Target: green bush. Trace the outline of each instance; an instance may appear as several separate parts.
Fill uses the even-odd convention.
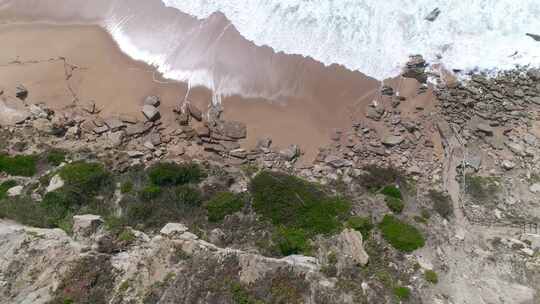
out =
[[[177,201],[190,206],[198,207],[201,205],[202,201],[202,196],[199,190],[191,186],[187,185],[181,185],[179,186],[178,186],[174,189],[175,197]]]
[[[397,298],[401,300],[408,300],[410,297],[410,293],[411,293],[409,288],[400,286],[401,287],[395,287],[394,289],[394,293]]]
[[[449,196],[442,192],[434,190],[430,190],[428,194],[428,195],[430,199],[433,203],[433,207],[436,212],[442,217],[448,219],[452,216],[453,216],[453,208],[451,200]]]
[[[415,250],[424,246],[425,242],[424,238],[420,231],[415,227],[403,222],[391,215],[386,215],[383,219],[379,226],[384,238],[395,248],[403,252],[411,252]]]
[[[199,165],[194,163],[184,164],[181,165],[173,163],[159,163],[150,168],[148,174],[150,179],[153,184],[161,186],[172,186],[185,184],[192,183],[198,183],[203,179],[205,175],[203,171]]]
[[[256,212],[272,222],[275,226],[284,226],[289,228],[302,229],[309,238],[318,234],[329,234],[337,232],[342,226],[341,221],[346,218],[350,209],[350,203],[339,197],[326,195],[322,190],[320,186],[290,175],[279,173],[264,171],[253,178],[250,184],[250,191],[253,197],[253,206]]]
[[[424,276],[426,280],[427,281],[433,284],[437,284],[438,282],[438,276],[436,272],[432,270],[427,270],[424,272]]]
[[[346,224],[346,226],[350,228],[358,231],[361,232],[363,239],[366,240],[369,238],[370,232],[374,227],[373,223],[369,217],[364,217],[354,216],[349,218]]]
[[[126,194],[132,192],[134,187],[134,186],[133,182],[129,181],[128,181],[121,184],[120,190],[122,194]]]
[[[383,194],[388,197],[390,197],[401,200],[402,198],[401,190],[394,185],[390,185],[385,187],[384,187],[381,192]]]
[[[66,152],[62,150],[56,149],[52,149],[54,150],[50,150],[47,154],[47,163],[50,165],[54,166],[58,166],[62,163],[65,162],[66,154]]]
[[[59,171],[60,177],[64,180],[66,188],[81,195],[87,196],[96,195],[102,187],[110,183],[110,175],[100,163],[89,163],[80,161],[68,164]]]
[[[311,251],[311,247],[309,237],[306,232],[302,229],[280,227],[278,231],[274,237],[280,252],[285,256],[296,254],[300,254],[309,255]]]
[[[21,176],[30,177],[36,174],[37,168],[36,170],[37,162],[37,157],[32,155],[28,156],[24,155],[19,155],[12,157],[8,155],[4,154],[0,154],[0,172],[4,172],[9,175],[14,176]]]
[[[59,191],[49,192],[43,197],[43,201],[39,204],[44,208],[46,215],[46,219],[49,227],[59,227],[67,217],[71,217],[80,207],[82,203],[78,195],[71,191],[67,191],[57,190]]]
[[[359,182],[365,187],[369,190],[375,192],[386,186],[395,184],[400,178],[402,174],[398,170],[391,167],[389,168],[379,167],[375,165],[369,165],[362,169],[367,172],[358,177]]]
[[[50,228],[50,226],[47,220],[47,212],[40,204],[33,201],[27,197],[16,197],[0,201],[0,218],[6,218],[11,219],[24,225],[33,226],[33,227]]]
[[[14,187],[17,185],[16,181],[10,180],[9,180],[0,184],[0,200],[4,199],[7,195],[7,191],[13,187]]]
[[[140,191],[139,196],[141,200],[147,202],[156,199],[160,197],[162,193],[162,189],[158,186],[153,185],[149,185],[144,188]]]
[[[402,200],[398,198],[387,196],[385,199],[386,204],[389,209],[393,212],[398,214],[402,212],[404,208],[404,205]]]
[[[244,206],[244,202],[240,196],[236,194],[229,192],[224,192],[216,194],[206,205],[206,208],[208,212],[208,220],[212,222],[218,222],[223,220],[226,215],[232,214],[241,210]]]

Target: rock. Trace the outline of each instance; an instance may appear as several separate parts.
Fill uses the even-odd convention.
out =
[[[508,160],[504,160],[501,165],[505,170],[509,170],[513,169],[516,165],[516,164]]]
[[[540,35],[531,33],[527,33],[525,34],[533,39],[533,40],[538,41],[540,42]]]
[[[109,127],[106,125],[102,125],[104,126],[94,128],[93,131],[95,133],[99,135],[100,135],[107,132],[108,130],[109,132]]]
[[[23,100],[25,100],[28,96],[29,93],[27,89],[21,84],[20,84],[16,86],[15,91],[15,96],[20,99]]]
[[[529,191],[533,193],[540,193],[540,183],[535,183],[529,187]]]
[[[112,132],[114,132],[126,127],[126,126],[123,121],[118,118],[107,118],[109,119],[105,119],[105,125],[107,125]]]
[[[272,142],[272,139],[269,137],[265,137],[257,140],[256,146],[256,150],[262,151],[265,152],[269,150],[271,146]]]
[[[290,145],[289,147],[280,151],[279,153],[282,158],[287,161],[291,161],[298,157],[300,153],[300,150],[298,146],[296,145]]]
[[[520,144],[514,142],[506,141],[505,144],[514,154],[519,155],[524,155],[525,148]]]
[[[176,119],[178,123],[182,126],[187,126],[189,123],[189,117],[190,117],[188,113],[184,112],[180,112],[177,116]]]
[[[352,166],[352,162],[348,160],[341,158],[335,155],[329,155],[325,158],[324,162],[335,168],[351,167]]]
[[[102,217],[97,215],[88,214],[86,215],[77,215],[73,217],[73,233],[76,238],[87,238],[97,233],[98,229],[104,224]]]
[[[366,112],[366,117],[372,119],[376,121],[380,120],[380,119],[384,113],[384,110],[370,106],[369,106]]]
[[[494,132],[492,127],[486,124],[482,123],[478,123],[476,127],[476,130],[483,133],[484,134],[488,136],[493,136]]]
[[[168,223],[160,230],[160,234],[170,237],[176,237],[181,235],[185,233],[188,229],[185,225],[178,223]]]
[[[194,128],[195,132],[196,132],[197,136],[202,137],[209,137],[210,135],[210,129],[208,127],[204,126],[198,126]]]
[[[414,55],[409,57],[409,61],[407,62],[406,66],[403,71],[402,76],[408,78],[412,78],[417,79],[421,83],[426,83],[427,79],[427,75],[425,73],[425,69],[428,65],[421,55]]]
[[[125,132],[123,131],[119,131],[115,132],[112,132],[108,134],[107,138],[112,146],[115,147],[122,145],[125,136]]]
[[[140,135],[148,131],[151,127],[151,125],[140,122],[137,123],[133,125],[129,125],[125,130],[126,135],[129,136]]]
[[[425,20],[432,22],[436,20],[440,14],[441,12],[442,11],[438,8],[436,8],[430,12],[425,18]]]
[[[531,69],[529,70],[528,70],[527,74],[532,80],[536,81],[540,81],[540,69]]]
[[[535,104],[540,105],[540,96],[535,96],[530,98],[530,102],[534,103]]]
[[[121,114],[119,117],[119,118],[122,122],[131,124],[135,124],[139,121],[138,120],[136,117],[126,114]]]
[[[241,122],[233,121],[223,121],[225,122],[218,123],[217,128],[218,133],[224,136],[234,139],[242,139],[247,137],[247,128],[245,124]]]
[[[18,185],[20,186],[15,186],[7,190],[7,195],[10,197],[20,196],[21,195],[24,188],[25,187]]]
[[[83,110],[84,111],[90,114],[94,114],[97,112],[97,108],[95,102],[93,101],[89,101],[82,104],[81,107]]]
[[[0,125],[5,126],[10,126],[20,124],[24,122],[29,118],[30,114],[29,112],[23,104],[14,100],[8,99],[0,100]]]
[[[50,134],[52,130],[52,126],[51,122],[47,119],[43,118],[39,118],[33,121],[32,122],[32,126],[35,130],[39,132],[39,133]]]
[[[208,238],[211,243],[216,244],[221,244],[225,238],[226,236],[224,232],[219,228],[214,228],[216,229],[211,230]]]
[[[194,105],[190,103],[187,103],[186,109],[193,118],[199,121],[202,121],[202,112],[199,108]]]
[[[160,114],[157,108],[151,105],[144,105],[142,109],[142,112],[148,121],[155,121],[159,119],[160,118]]]
[[[49,115],[48,115],[47,111],[44,110],[40,107],[33,104],[31,104],[28,108],[28,110],[30,114],[33,118],[39,119],[39,118],[43,119],[47,119]]]
[[[46,189],[46,191],[47,193],[55,191],[63,187],[65,183],[64,182],[62,178],[61,178],[59,174],[57,174],[53,176],[49,182],[49,184]]]
[[[363,241],[361,233],[355,230],[351,229],[344,229],[338,237],[338,247],[340,251],[339,254],[347,257],[351,259],[355,264],[359,265],[364,266],[368,263],[369,259],[368,255],[365,251],[363,247]]]
[[[394,91],[393,88],[387,85],[384,85],[382,89],[381,90],[381,94],[383,95],[390,96],[394,95]]]
[[[144,105],[149,105],[154,107],[158,107],[160,104],[160,98],[157,96],[147,96],[144,101]]]
[[[140,151],[128,151],[126,152],[128,156],[128,157],[133,158],[140,158],[144,156],[144,153]]]
[[[388,135],[390,136],[385,136],[382,141],[382,145],[383,144],[387,146],[395,146],[400,144],[406,139],[402,136]]]

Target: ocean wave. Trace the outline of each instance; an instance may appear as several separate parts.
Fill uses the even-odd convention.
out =
[[[434,63],[441,63],[449,69],[469,71],[478,70],[510,69],[518,65],[540,65],[540,44],[529,37],[525,33],[540,33],[540,0],[480,0],[458,1],[436,0],[325,0],[318,1],[299,0],[161,0],[167,5],[203,19],[217,11],[223,12],[246,38],[260,45],[267,45],[279,51],[310,56],[326,64],[337,63],[379,79],[396,76],[409,54],[421,54]],[[442,12],[433,23],[424,18],[437,7]]]

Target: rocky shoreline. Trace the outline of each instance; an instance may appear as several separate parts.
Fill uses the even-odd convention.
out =
[[[150,167],[156,163],[193,161],[225,169],[231,180],[227,189],[238,193],[247,192],[252,174],[267,170],[285,172],[328,187],[352,201],[351,215],[368,217],[378,224],[391,213],[419,227],[426,236],[426,246],[405,255],[390,247],[378,232],[368,240],[349,228],[332,237],[318,237],[314,242],[320,250],[312,256],[266,257],[253,239],[239,241],[241,233],[234,226],[244,227],[254,239],[263,238],[256,214],[251,210],[229,215],[222,226],[211,230],[196,231],[181,224],[168,224],[158,232],[131,230],[136,240],[127,247],[113,252],[100,246],[102,237],[109,237],[102,218],[86,215],[74,219],[74,236],[55,230],[26,228],[5,220],[0,221],[0,240],[11,245],[2,247],[6,262],[0,263],[0,289],[13,301],[47,303],[47,290],[66,283],[63,274],[71,272],[67,268],[54,273],[54,284],[38,277],[23,286],[9,283],[15,276],[13,260],[21,260],[18,271],[47,274],[66,260],[74,260],[74,266],[87,259],[105,269],[114,269],[100,288],[109,289],[107,303],[140,303],[155,293],[154,302],[187,302],[206,297],[206,303],[236,303],[229,290],[212,290],[206,277],[227,277],[226,271],[238,275],[242,286],[249,286],[247,293],[280,302],[262,286],[264,281],[279,282],[280,278],[292,287],[299,303],[393,303],[395,288],[404,285],[413,292],[405,303],[536,303],[540,296],[540,236],[529,228],[540,219],[540,164],[540,71],[533,69],[509,71],[492,78],[474,74],[470,81],[447,83],[426,71],[427,63],[419,56],[412,56],[402,75],[417,82],[415,89],[418,96],[434,94],[436,99],[426,103],[404,97],[400,83],[382,86],[379,97],[360,111],[365,115],[348,129],[333,129],[327,146],[320,148],[314,163],[301,162],[302,148],[294,144],[285,149],[273,148],[271,138],[260,138],[254,150],[242,149],[240,141],[249,136],[245,123],[223,119],[221,106],[202,109],[187,101],[174,108],[177,126],[164,125],[160,121],[160,96],[149,96],[139,104],[145,120],[127,116],[103,116],[95,102],[77,103],[61,111],[52,111],[44,104],[31,104],[24,101],[33,93],[21,85],[0,95],[0,150],[10,155],[42,153],[53,148],[69,151],[74,159],[97,159],[119,175],[139,166]],[[370,168],[392,168],[402,173],[393,182],[401,189],[404,207],[397,213],[384,194],[370,192],[362,178]],[[374,272],[366,277],[360,273],[371,265],[385,265],[379,270],[396,274],[399,284],[390,286]],[[19,191],[9,188],[7,194],[13,197],[35,182],[36,178],[19,178]],[[438,284],[431,284],[421,275],[429,270],[439,273]],[[173,256],[180,251],[190,257],[190,262],[178,263]],[[438,86],[425,86],[428,76],[437,78]],[[34,261],[49,256],[41,268],[33,268]],[[333,260],[338,273],[328,272]],[[0,182],[14,178],[2,173]],[[337,248],[341,253],[335,256],[328,255]],[[38,253],[31,254],[31,248],[40,248]],[[198,271],[204,273],[204,278],[196,276]],[[436,205],[443,200],[448,205]]]

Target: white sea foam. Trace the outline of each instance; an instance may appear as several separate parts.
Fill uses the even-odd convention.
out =
[[[432,62],[440,62],[450,69],[477,70],[511,69],[518,65],[540,65],[540,44],[524,33],[540,33],[540,0],[534,0],[383,0],[315,0],[161,0],[167,5],[203,19],[216,11],[223,12],[239,30],[243,36],[259,45],[267,45],[279,51],[310,56],[326,64],[337,63],[379,79],[394,76],[410,54],[422,54]],[[440,16],[432,23],[424,19],[435,7],[441,10]]]

